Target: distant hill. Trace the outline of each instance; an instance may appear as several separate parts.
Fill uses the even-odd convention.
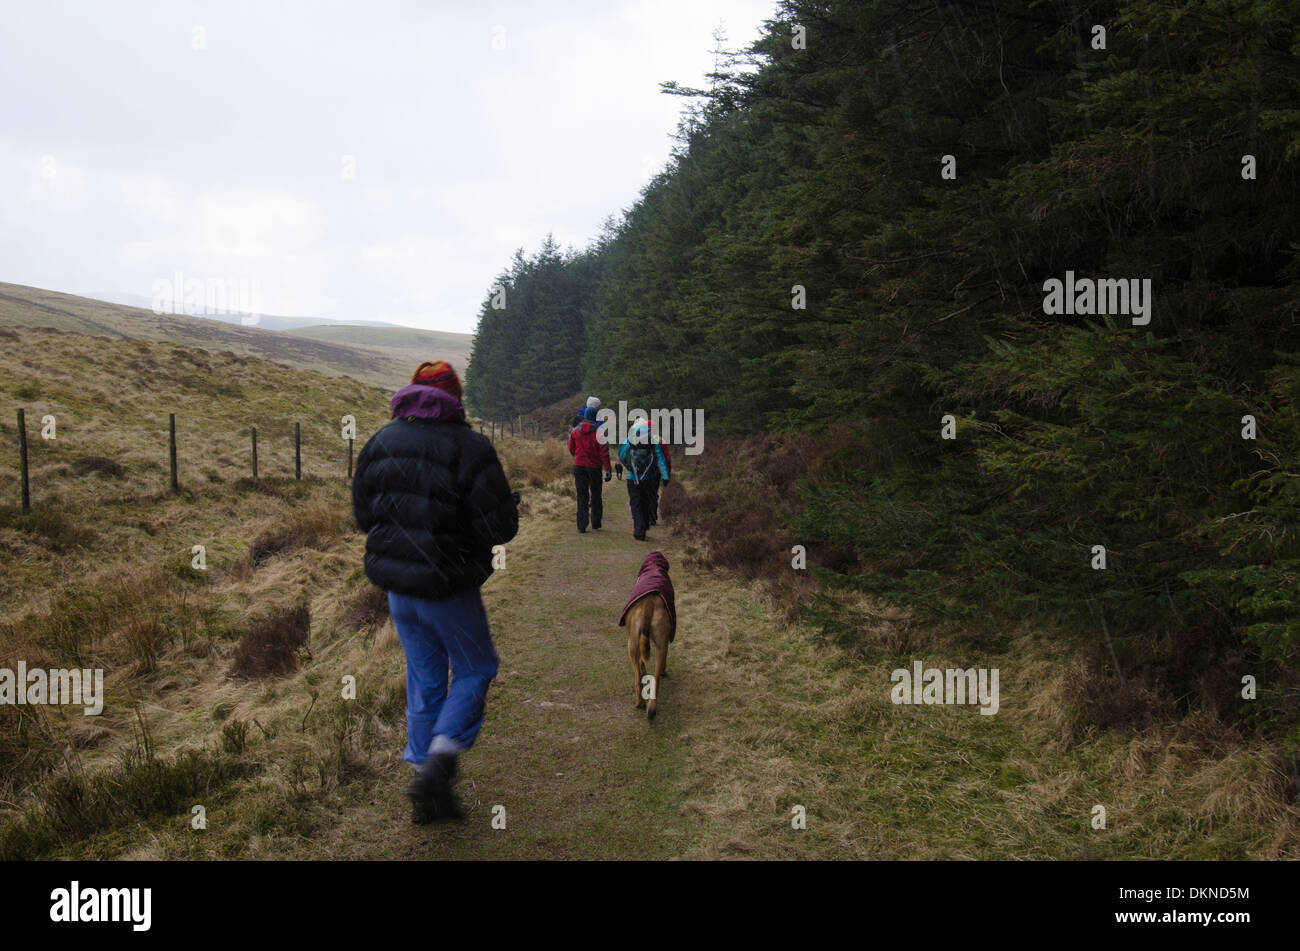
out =
[[[417,363],[426,359],[446,359],[463,375],[467,366],[474,339],[472,334],[424,330],[390,325],[373,324],[359,325],[331,323],[288,329],[282,332],[291,335],[343,346],[361,347],[383,353],[405,365],[415,358]]]
[[[346,321],[315,317],[299,317],[263,314],[251,325],[264,330],[282,330],[302,328],[327,324],[390,327],[400,326],[390,322],[364,320]],[[123,305],[152,311],[153,303],[151,299],[143,295],[118,292],[95,292],[83,296],[93,300]],[[238,313],[204,313],[199,310],[185,307],[180,315],[203,317],[242,326],[249,326],[244,316]]]
[[[0,326],[43,327],[109,337],[187,345],[214,352],[229,351],[241,356],[252,356],[336,376],[346,376],[390,390],[407,381],[415,365],[423,360],[445,358],[463,372],[473,335],[448,334],[382,325],[355,327],[332,325],[304,327],[302,332],[285,332],[183,314],[155,314],[152,310],[19,285],[0,283]],[[375,336],[376,346],[367,345],[362,339],[372,334],[396,336]],[[343,331],[337,338],[329,333]]]

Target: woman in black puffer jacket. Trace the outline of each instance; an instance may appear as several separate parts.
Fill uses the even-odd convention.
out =
[[[499,666],[478,588],[492,572],[493,547],[511,541],[518,528],[517,493],[512,493],[490,440],[473,431],[465,419],[460,382],[453,368],[442,361],[420,365],[408,386],[398,391],[391,400],[392,420],[371,437],[359,455],[352,486],[355,522],[367,535],[364,568],[371,581],[388,592],[390,612],[407,658],[407,746],[403,756],[417,770],[407,793],[413,802],[412,820],[419,823],[461,816],[451,786],[458,754],[472,745],[482,724],[487,689]],[[448,665],[455,678],[448,689]]]

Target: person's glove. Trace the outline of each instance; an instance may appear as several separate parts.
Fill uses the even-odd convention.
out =
[[[604,474],[604,480],[606,483],[611,481],[612,475],[611,470],[606,470]]]
[[[519,492],[516,491],[511,493],[514,504],[518,505],[521,497]]]

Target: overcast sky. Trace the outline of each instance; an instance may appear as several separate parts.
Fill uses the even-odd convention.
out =
[[[713,31],[721,23],[732,48],[748,45],[775,10],[775,0],[358,0],[354,2],[41,0],[6,4],[0,36],[0,280],[75,293],[152,295],[158,279],[241,281],[259,292],[261,313],[391,321],[429,328],[470,332],[485,291],[517,246],[535,249],[547,230],[563,245],[585,246],[606,217],[632,205],[645,182],[665,163],[683,100],[659,92],[661,80],[699,86],[712,64]]]

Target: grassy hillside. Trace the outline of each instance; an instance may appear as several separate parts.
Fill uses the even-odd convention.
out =
[[[473,342],[473,334],[429,331],[414,328],[332,324],[323,324],[297,328],[286,329],[283,333],[338,345],[358,346],[387,355],[404,366],[415,366],[425,359],[446,359],[463,375],[467,366]]]
[[[101,834],[122,842],[133,822],[181,807],[243,773],[230,754],[237,744],[230,728],[249,705],[268,733],[277,729],[279,687],[256,679],[267,671],[295,668],[302,658],[362,629],[373,604],[356,555],[330,551],[348,530],[350,515],[340,417],[353,413],[362,441],[384,420],[387,393],[358,383],[240,356],[169,344],[25,328],[0,330],[0,399],[6,407],[0,429],[0,665],[104,667],[107,697],[104,715],[89,718],[60,707],[0,706],[0,801],[33,805],[39,820],[31,827],[4,822],[2,853],[16,855],[56,852]],[[31,450],[33,512],[20,513],[14,408],[26,409]],[[170,412],[177,416],[180,494],[168,492],[167,425]],[[293,478],[293,424],[302,427],[304,479]],[[249,426],[258,427],[260,481],[250,479]],[[56,419],[55,439],[41,439],[39,422],[47,413]],[[336,706],[323,701],[315,712],[318,723],[332,722]],[[192,567],[194,545],[206,547],[206,571]],[[74,854],[113,853],[116,847],[82,844]]]
[[[408,380],[413,369],[421,360],[443,358],[442,352],[422,350],[420,341],[413,341],[410,347],[398,343],[369,348],[360,340],[317,338],[313,336],[238,326],[217,320],[184,315],[156,314],[148,310],[19,285],[0,283],[0,327],[44,327],[114,338],[172,342],[217,352],[228,351],[242,356],[262,358],[335,376],[347,375],[370,384],[392,389]],[[464,367],[468,342],[454,341],[452,362]],[[366,333],[386,328],[359,328]]]

